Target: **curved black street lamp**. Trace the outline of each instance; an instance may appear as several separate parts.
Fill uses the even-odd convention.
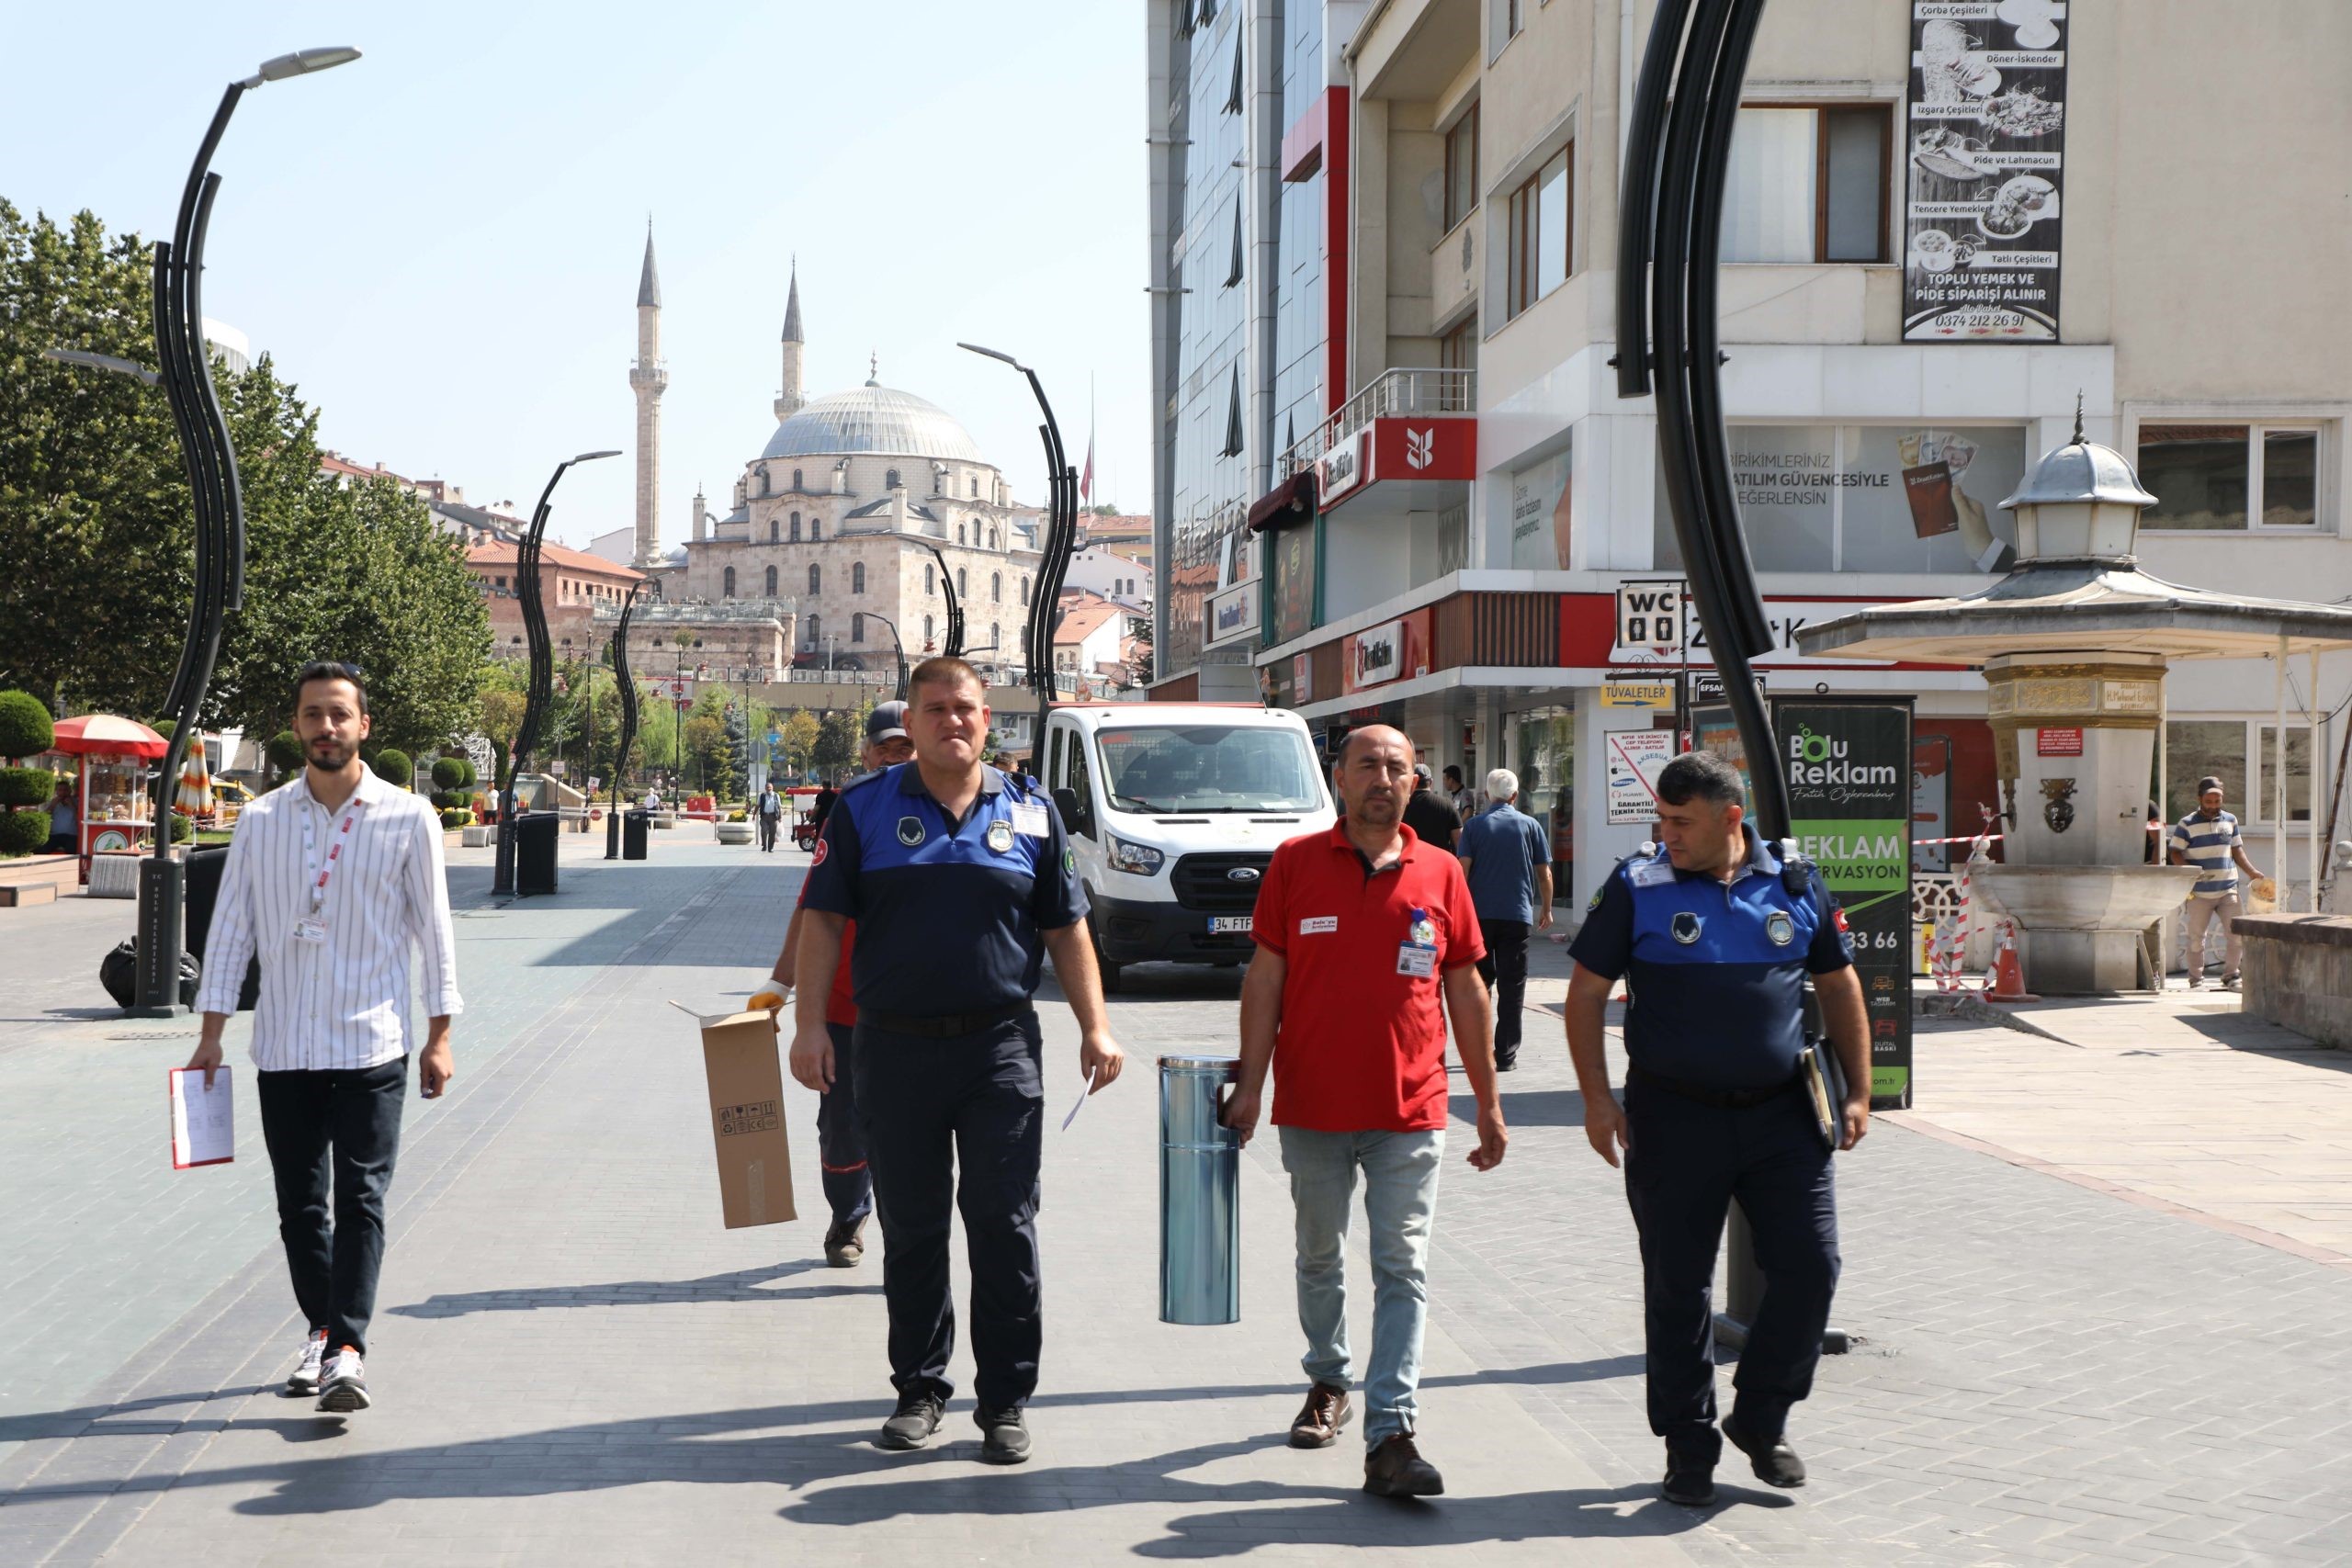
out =
[[[861,613],[866,620],[879,622],[891,632],[896,652],[897,682],[894,699],[904,702],[908,698],[910,671],[901,636],[894,622],[888,617],[878,613],[868,611]]]
[[[605,860],[621,859],[621,779],[639,723],[637,694],[628,664],[628,640],[630,623],[638,598],[646,584],[641,581],[632,585],[623,604],[616,633],[609,646],[621,708],[621,721],[609,794]]]
[[[1076,545],[1078,475],[1069,465],[1055,418],[1037,374],[1006,353],[959,341],[958,347],[1006,363],[1025,377],[1045,417],[1040,432],[1047,460],[1049,527],[1025,632],[1024,648],[1028,682],[1035,696],[1039,734],[1055,694],[1052,647],[1061,586]]]
[[[953,575],[939,547],[927,541],[922,541],[938,563],[943,591],[946,601],[946,615],[945,635],[941,647],[942,656],[963,657],[965,627],[962,609],[954,583]]]
[[[359,58],[356,49],[335,47],[302,51],[268,59],[252,76],[230,83],[203,138],[184,186],[172,240],[153,245],[153,321],[164,389],[173,415],[193,497],[195,518],[195,589],[183,650],[164,707],[174,719],[174,734],[154,785],[153,854],[140,867],[134,1016],[170,1016],[176,1010],[186,866],[171,858],[169,824],[179,775],[217,660],[227,614],[241,608],[245,546],[243,499],[232,441],[215,392],[202,334],[201,257],[220,177],[208,168],[243,94],[271,82],[325,70]],[[118,369],[98,355],[83,361]]]
[[[512,895],[514,891],[514,854],[513,784],[533,751],[552,691],[552,660],[540,581],[543,534],[550,513],[552,492],[569,468],[576,464],[621,455],[617,448],[586,452],[558,464],[541,495],[517,552],[517,591],[528,642],[529,677],[525,715],[498,785],[499,826],[492,894]]]

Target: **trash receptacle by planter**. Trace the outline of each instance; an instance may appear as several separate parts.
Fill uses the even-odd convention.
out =
[[[551,895],[557,892],[560,816],[553,812],[526,812],[516,817],[513,825],[515,838],[515,892],[517,897]]]
[[[642,809],[630,809],[624,815],[622,835],[622,859],[633,861],[646,860],[648,853],[650,814]]]
[[[1223,1089],[1237,1076],[1238,1059],[1225,1055],[1173,1055],[1159,1057],[1160,1112],[1160,1319],[1175,1325],[1224,1325],[1238,1320],[1238,1140],[1219,1121]]]

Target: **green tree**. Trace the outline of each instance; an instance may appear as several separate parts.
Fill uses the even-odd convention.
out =
[[[694,714],[685,719],[683,739],[696,786],[703,789],[716,791],[722,787],[726,751],[724,728],[720,718],[710,715]]]
[[[829,711],[820,721],[813,750],[814,760],[819,770],[829,773],[847,769],[854,765],[859,751],[863,728],[861,716],[848,710]]]
[[[781,746],[787,768],[796,772],[804,772],[811,765],[820,733],[820,725],[816,715],[806,708],[794,709],[783,718],[779,728],[784,738]]]

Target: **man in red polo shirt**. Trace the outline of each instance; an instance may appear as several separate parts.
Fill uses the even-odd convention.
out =
[[[1484,953],[1476,913],[1459,862],[1403,825],[1402,811],[1413,787],[1413,747],[1397,729],[1377,725],[1350,733],[1333,767],[1342,819],[1330,832],[1294,838],[1278,848],[1261,884],[1253,918],[1257,949],[1241,997],[1242,1056],[1224,1120],[1246,1143],[1257,1126],[1268,1068],[1275,1077],[1273,1111],[1295,1209],[1297,1293],[1310,1391],[1290,1433],[1293,1447],[1329,1447],[1350,1417],[1351,1361],[1345,1321],[1344,1247],[1357,1171],[1363,1171],[1375,1303],[1366,1388],[1366,1492],[1396,1497],[1441,1495],[1442,1476],[1416,1450],[1416,1397],[1426,1314],[1426,1262],[1447,1118],[1446,1014],[1478,1108],[1478,1145],[1467,1158],[1477,1170],[1494,1168],[1508,1143],[1494,1065],[1488,998],[1476,966]]]
[[[857,1012],[851,987],[851,963],[856,931],[853,921],[844,929],[841,959],[831,980],[825,1012],[828,1032],[834,1050],[833,1074],[827,1081],[821,1062],[792,1060],[795,1078],[820,1093],[819,1126],[821,1180],[832,1216],[823,1244],[829,1265],[837,1268],[855,1267],[863,1258],[862,1229],[873,1207],[871,1183],[850,1077]],[[905,726],[906,703],[897,700],[877,705],[869,715],[860,761],[865,775],[910,759],[914,751]],[[802,909],[797,901],[769,982],[752,994],[746,1010],[781,1010],[793,988]]]

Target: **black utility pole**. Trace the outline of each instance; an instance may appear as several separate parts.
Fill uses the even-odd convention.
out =
[[[1660,0],[1634,92],[1621,191],[1616,308],[1618,393],[1628,400],[1649,394],[1655,372],[1661,466],[1671,517],[1697,614],[1741,738],[1760,837],[1778,841],[1790,833],[1791,806],[1784,764],[1750,665],[1774,646],[1736,508],[1721,392],[1718,290],[1722,209],[1731,142],[1747,63],[1766,0]],[[1736,1349],[1744,1345],[1763,1292],[1750,1230],[1736,1204],[1728,1226],[1724,1311],[1717,1316],[1717,1337]],[[1820,1029],[1819,1016],[1807,985],[1806,1028]],[[1823,1348],[1846,1350],[1847,1336],[1832,1328]]]
[[[1040,432],[1047,460],[1049,527],[1025,632],[1024,652],[1028,682],[1035,694],[1039,736],[1055,694],[1055,674],[1052,665],[1052,638],[1057,617],[1059,592],[1076,546],[1078,476],[1067,462],[1057,425],[1037,374],[1005,353],[961,342],[958,346],[1008,364],[1025,377],[1045,417]]]
[[[924,541],[924,545],[938,563],[943,591],[946,603],[945,634],[939,651],[944,657],[963,657],[965,629],[962,611],[953,579],[943,553],[937,545]]]
[[[583,453],[557,465],[539,499],[517,553],[517,591],[528,641],[529,678],[525,714],[499,787],[499,831],[496,847],[493,894],[513,895],[514,888],[514,784],[533,751],[552,691],[552,660],[540,580],[543,536],[550,513],[552,492],[568,468],[575,464],[621,455],[616,448]]]
[[[633,585],[622,606],[617,627],[610,646],[621,711],[621,720],[608,804],[606,860],[621,858],[621,779],[638,728],[637,695],[628,664],[628,640],[630,622],[637,599],[644,585],[642,581]]]

